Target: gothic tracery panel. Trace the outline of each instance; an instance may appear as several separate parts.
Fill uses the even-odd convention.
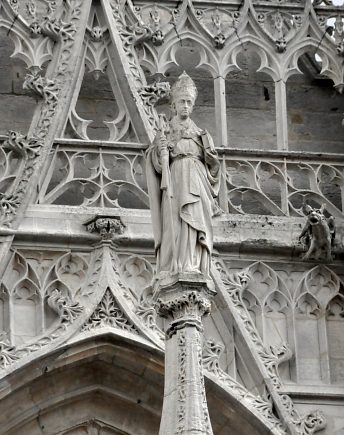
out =
[[[71,301],[78,297],[82,286],[85,281],[88,267],[87,257],[69,252],[35,251],[15,251],[3,278],[1,286],[2,292],[0,296],[2,311],[0,312],[2,328],[1,333],[6,335],[7,339],[18,346],[32,340],[51,327],[59,318],[60,312],[54,301],[67,305],[65,301]]]
[[[99,148],[86,151],[78,151],[72,150],[68,147],[58,146],[51,156],[50,179],[41,193],[40,203],[90,206],[134,208],[139,209],[148,207],[148,196],[146,192],[145,163],[143,154],[128,150]]]

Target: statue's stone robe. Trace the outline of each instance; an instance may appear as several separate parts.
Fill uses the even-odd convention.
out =
[[[209,270],[209,265],[213,244],[212,218],[218,209],[214,198],[218,195],[220,165],[211,136],[206,132],[200,129],[189,119],[182,123],[175,118],[170,122],[170,132],[166,139],[159,137],[147,153],[147,178],[157,258],[157,272],[200,272],[208,276]],[[171,194],[161,188],[162,161],[159,144],[164,139],[169,150],[169,169],[168,180]]]

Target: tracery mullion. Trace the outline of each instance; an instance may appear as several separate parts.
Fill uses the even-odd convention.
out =
[[[286,83],[282,80],[284,79],[280,79],[275,82],[275,94],[276,116],[276,130],[277,150],[288,150],[288,127],[287,108]]]
[[[290,341],[290,346],[293,352],[294,360],[295,362],[293,366],[292,375],[291,379],[296,383],[300,383],[301,381],[300,370],[298,362],[299,362],[299,354],[297,330],[297,314],[296,316],[297,305],[293,303],[292,308],[292,320],[291,318],[290,322],[292,325],[292,333]]]
[[[296,334],[294,314],[294,308],[291,303],[289,311],[289,315],[286,318],[287,324],[288,342],[289,346],[293,353],[293,357],[289,362],[290,377],[291,381],[296,382],[298,377],[297,372],[297,354],[296,356],[297,349]]]
[[[85,74],[85,56],[87,48],[87,44],[85,40],[82,48],[82,52],[80,53],[80,57],[82,60],[80,63],[76,82],[74,88],[72,92],[72,98],[68,109],[68,113],[66,117],[64,117],[64,124],[60,126],[59,130],[57,131],[56,138],[63,138],[65,134],[67,124],[73,110],[76,106]]]
[[[318,320],[318,335],[319,339],[320,361],[321,379],[323,383],[330,384],[331,382],[330,370],[329,351],[328,341],[327,337],[326,318],[326,309],[322,306],[323,315],[320,316]]]
[[[214,79],[215,106],[216,127],[217,135],[217,147],[228,147],[227,119],[226,108],[226,91],[225,78],[219,76]]]
[[[10,343],[14,343],[14,318],[14,302],[13,297],[14,299],[13,290],[14,289],[10,289],[8,306],[9,310],[9,326],[7,334],[8,334],[8,339]]]

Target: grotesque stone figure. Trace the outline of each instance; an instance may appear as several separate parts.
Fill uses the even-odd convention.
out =
[[[332,261],[331,250],[335,236],[335,225],[333,216],[331,216],[327,219],[324,214],[325,204],[319,209],[313,209],[310,205],[306,205],[302,208],[307,217],[307,221],[299,237],[306,247],[307,251],[303,258],[304,260],[308,260],[312,259],[317,260]]]
[[[197,90],[191,78],[184,72],[173,86],[171,90],[172,98],[171,107],[174,115],[170,122],[165,121],[163,117],[160,118],[160,129],[152,146],[147,153],[147,177],[157,258],[157,271],[160,276],[176,273],[201,273],[207,277],[209,273],[209,266],[213,243],[212,218],[218,209],[215,199],[218,193],[220,165],[212,139],[208,132],[198,127],[190,118],[197,95]]]

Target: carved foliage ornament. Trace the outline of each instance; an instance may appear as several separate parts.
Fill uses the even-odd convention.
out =
[[[59,91],[58,87],[54,81],[38,75],[31,74],[27,74],[24,81],[23,85],[23,89],[31,90],[44,99],[46,103],[51,105],[57,102],[58,98],[58,91]]]
[[[8,339],[6,338],[6,334],[2,333],[0,337],[0,367],[4,367],[5,368],[13,363],[19,359],[19,357],[16,353],[15,347],[10,344]]]
[[[175,435],[181,435],[188,433],[199,433],[212,435],[213,433],[211,426],[206,399],[204,381],[202,359],[202,351],[201,338],[198,330],[191,342],[187,330],[182,330],[178,332],[177,341],[178,363],[177,390],[177,417]],[[190,394],[190,386],[194,382],[198,383],[194,386],[198,391],[200,403],[199,406],[198,418],[187,420],[188,416],[190,416],[188,408],[190,398],[194,398],[195,393],[193,388]]]
[[[50,37],[52,40],[57,41],[61,38],[62,39],[68,39],[72,40],[76,31],[75,25],[71,23],[64,23],[61,19],[46,17],[40,22],[35,21],[30,24],[30,31],[33,38],[38,37],[42,35]]]
[[[30,158],[34,158],[40,154],[40,149],[42,144],[37,138],[25,136],[18,132],[14,131],[9,131],[7,139],[3,142],[2,147],[7,150],[12,151],[17,154],[26,159]]]
[[[97,216],[89,222],[85,224],[88,231],[94,233],[94,232],[99,233],[102,239],[107,240],[111,240],[115,235],[119,235],[123,234],[125,227],[120,218],[116,217],[107,217]]]
[[[63,294],[61,290],[57,289],[53,289],[50,293],[47,299],[48,305],[58,314],[60,319],[63,324],[69,324],[73,322],[83,311],[84,307],[81,306],[79,302],[73,302],[68,294]]]
[[[160,315],[167,317],[171,316],[174,318],[178,318],[184,315],[194,315],[198,316],[199,314],[204,315],[210,313],[211,304],[209,300],[201,295],[196,291],[192,291],[180,296],[166,302],[158,298],[157,305],[157,309]]]
[[[138,330],[134,325],[125,315],[119,306],[111,291],[107,289],[100,303],[94,312],[89,319],[82,328],[82,331],[87,331],[92,329],[97,328],[108,326],[120,329],[131,332],[138,335]]]
[[[22,160],[20,169],[18,172],[18,161],[16,164],[16,174],[7,174],[17,178],[21,176],[21,180],[27,179],[32,173],[37,157],[40,155],[42,144],[40,140],[34,137],[25,136],[18,132],[13,131],[9,131],[7,139],[2,143],[2,148],[7,151],[5,157],[9,166],[12,166],[10,162],[15,162],[18,155]],[[0,193],[0,220],[4,225],[8,225],[11,217],[15,215],[17,210],[21,203],[22,192],[18,189],[13,191],[13,185],[9,183],[7,191]]]
[[[170,94],[170,86],[168,82],[155,82],[155,83],[145,86],[139,90],[139,95],[141,96],[143,103],[147,106],[154,106],[159,100],[164,98],[168,98]]]

